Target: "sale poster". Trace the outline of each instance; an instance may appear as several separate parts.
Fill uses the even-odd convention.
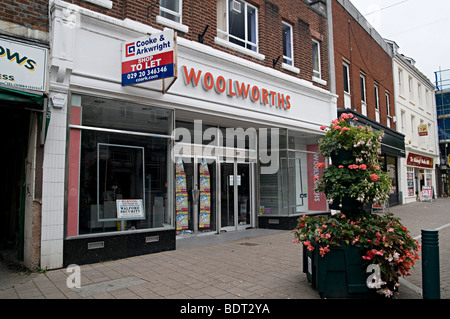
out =
[[[188,198],[186,184],[186,174],[184,170],[184,167],[182,159],[178,159],[176,163],[175,188],[176,186],[176,226],[177,230],[183,230],[188,228]]]
[[[200,199],[199,197],[200,202],[199,225],[200,228],[210,228],[211,199],[210,182],[210,175],[207,163],[205,159],[202,159],[200,166]]]

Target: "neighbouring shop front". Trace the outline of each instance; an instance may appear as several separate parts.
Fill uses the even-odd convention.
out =
[[[0,133],[2,137],[2,158],[0,168],[0,178],[1,182],[0,199],[1,204],[0,215],[0,253],[10,258],[23,262],[26,267],[34,270],[39,264],[39,254],[40,238],[39,234],[40,216],[40,201],[42,186],[42,146],[45,141],[45,132],[49,117],[47,117],[47,59],[48,49],[25,40],[7,37],[0,37],[0,109],[3,121],[0,127]]]
[[[67,88],[67,153],[64,157],[67,180],[67,204],[63,207],[64,216],[63,237],[59,255],[52,257],[63,265],[87,263],[167,250],[176,249],[176,241],[191,236],[214,234],[225,231],[244,231],[248,228],[265,227],[290,228],[293,220],[305,212],[327,210],[326,199],[313,191],[314,166],[320,159],[317,153],[317,142],[322,133],[319,128],[333,119],[336,113],[336,97],[329,92],[306,82],[233,56],[204,45],[177,37],[175,70],[162,69],[169,74],[164,85],[161,80],[128,83],[134,79],[130,59],[128,73],[122,68],[121,47],[160,31],[135,22],[114,20],[98,13],[94,19],[89,10],[76,7],[81,19],[80,28],[64,28],[64,24],[58,24],[64,37],[52,39],[55,46],[64,49],[66,44],[76,37],[79,47],[69,54],[72,63]],[[85,58],[85,48],[109,52],[108,59],[100,57]],[[66,19],[58,13],[65,8],[65,2],[56,2],[54,19]]]
[[[431,200],[435,198],[435,179],[434,162],[433,158],[427,156],[421,155],[411,152],[409,152],[407,158],[406,164],[407,174],[407,196],[413,200]]]
[[[365,116],[349,109],[338,109],[338,117],[343,113],[350,112],[358,118],[357,124],[366,125],[371,127],[375,130],[383,131],[384,133],[381,143],[380,163],[383,171],[387,172],[389,177],[392,181],[391,190],[388,203],[389,207],[402,204],[402,191],[400,185],[400,180],[402,172],[400,165],[400,160],[406,157],[405,150],[404,135],[385,126],[384,126],[377,122],[372,120]]]

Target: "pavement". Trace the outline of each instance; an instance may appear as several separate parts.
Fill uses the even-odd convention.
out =
[[[64,268],[55,270],[30,272],[16,266],[0,262],[0,299],[196,299],[285,299],[320,299],[316,290],[312,289],[302,270],[302,250],[300,245],[292,242],[293,236],[291,231],[260,229],[249,230],[177,239],[177,250],[139,256],[118,260],[79,266],[81,288],[72,287],[76,281],[71,281],[73,270]],[[418,202],[394,207],[390,209],[411,232],[412,236],[420,239],[421,229],[439,229],[440,277],[441,299],[450,299],[450,198],[441,198],[429,202]],[[398,295],[393,299],[422,299],[422,283],[421,260],[419,260],[412,271],[412,275],[402,279]]]

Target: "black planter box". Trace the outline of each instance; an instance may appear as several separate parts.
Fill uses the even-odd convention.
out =
[[[363,267],[362,261],[362,256],[358,248],[344,243],[339,247],[329,247],[330,251],[322,257],[319,253],[319,247],[315,244],[311,244],[316,248],[311,252],[303,244],[303,271],[306,275],[313,288],[317,290],[321,298],[373,298],[377,295],[375,289],[369,289],[366,282],[369,275]]]

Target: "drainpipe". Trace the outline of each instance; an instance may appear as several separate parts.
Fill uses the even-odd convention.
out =
[[[335,71],[334,48],[333,24],[332,13],[332,0],[326,0],[327,12],[327,22],[328,44],[328,48],[329,70],[329,75],[330,89],[331,93],[336,94]]]

